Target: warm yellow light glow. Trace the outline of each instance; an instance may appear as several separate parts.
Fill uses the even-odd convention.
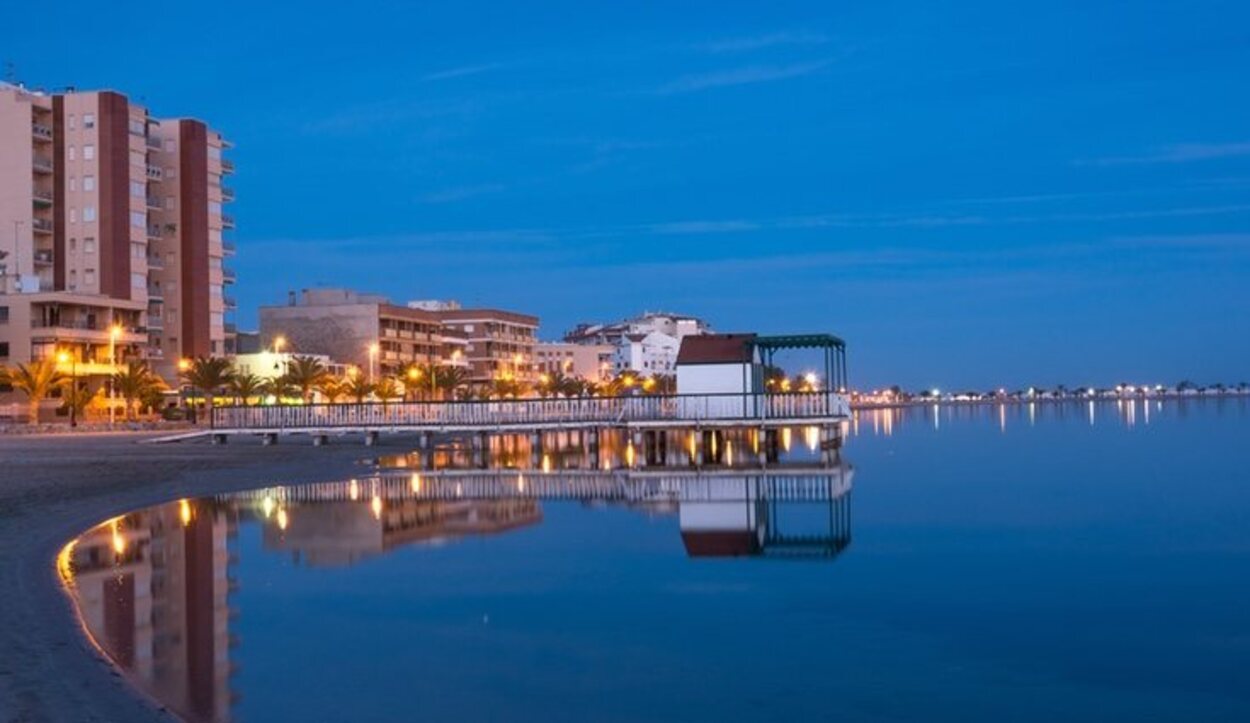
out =
[[[543,454],[542,459],[541,466],[543,473],[550,473],[552,468],[551,458],[549,454]]]
[[[368,349],[369,355],[377,355],[380,350],[380,345],[375,342],[369,345]]]
[[[371,510],[375,518],[376,519],[380,519],[383,508],[383,502],[381,497],[377,495],[373,495],[371,502]]]
[[[452,360],[459,360],[462,356],[461,350],[457,349],[452,352],[451,356]]]
[[[623,378],[622,382],[623,386],[628,387],[626,388],[634,386],[635,381],[633,377],[628,375]]]
[[[346,370],[347,376],[353,379],[359,372],[358,368],[353,365],[349,365]]]
[[[67,352],[62,351],[57,354],[57,361],[62,364],[68,363],[70,357]]]
[[[631,441],[627,446],[625,452],[625,459],[627,467],[634,467],[636,457],[633,445]]]
[[[185,526],[189,525],[192,519],[192,508],[187,500],[184,499],[179,501],[179,513],[182,524]]]
[[[115,554],[119,556],[125,553],[127,544],[125,539],[120,532],[117,522],[115,520],[112,524],[112,530],[111,534],[112,542],[112,546]]]
[[[691,432],[688,437],[688,448],[690,457],[693,459],[697,456],[697,441],[695,432]]]
[[[804,376],[804,380],[807,386],[814,389],[818,381],[818,377],[815,373],[809,372]]]
[[[784,451],[788,452],[791,450],[792,438],[792,430],[788,427],[786,427],[781,430],[781,440]]]
[[[286,346],[286,340],[284,336],[279,335],[273,339],[273,346],[275,353],[280,352],[282,348]]]
[[[519,353],[513,355],[513,362],[516,364],[520,364],[523,360],[523,356]]]
[[[413,473],[411,477],[410,485],[412,493],[420,493],[421,489],[421,478],[419,473]]]
[[[516,484],[518,493],[523,493],[525,490],[525,480],[523,474],[518,474]]]
[[[648,391],[652,390],[656,386],[656,382],[654,378],[647,378],[643,383],[643,388]]]
[[[262,499],[262,511],[265,518],[270,518],[275,508],[275,502],[271,496],[267,496]]]
[[[358,484],[356,479],[351,479],[349,483],[349,497],[351,501],[356,501],[359,497],[359,489]]]
[[[781,387],[782,391],[786,391],[786,392],[790,391],[791,387],[791,382],[788,378],[781,381]]]
[[[803,429],[805,443],[810,451],[816,451],[819,446],[819,428],[815,426],[808,426]]]
[[[419,378],[421,374],[420,370],[416,368],[410,368],[407,373],[407,377],[411,380],[415,380]]]
[[[178,369],[181,371],[185,371],[189,370],[191,366],[191,360],[184,358],[178,360]]]
[[[542,373],[539,378],[541,383],[545,385],[550,383],[550,377],[547,373]]]
[[[734,454],[732,442],[731,440],[727,440],[725,444],[725,457],[727,466],[733,466],[734,462]]]
[[[279,529],[284,531],[287,529],[289,522],[288,514],[286,510],[282,508],[277,509],[276,521]]]
[[[122,326],[119,324],[115,324],[110,327],[110,336],[114,341],[120,336],[123,330]]]

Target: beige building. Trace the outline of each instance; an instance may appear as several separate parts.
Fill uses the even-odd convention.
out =
[[[536,336],[539,323],[539,317],[496,309],[463,309],[455,302],[444,302],[439,310],[435,311],[445,328],[462,334],[467,341],[465,350],[470,370],[470,384],[485,385],[498,378],[512,379],[531,385],[538,381],[539,372],[535,357]],[[431,302],[413,302],[410,306],[429,304]]]
[[[379,375],[395,374],[408,363],[449,365],[466,363],[466,340],[462,335],[445,332],[438,313],[393,304],[383,296],[344,289],[304,289],[298,297],[292,291],[286,305],[260,307],[260,341],[263,349],[298,354],[319,354]]]
[[[221,178],[233,169],[220,155],[229,144],[199,121],[180,119],[161,121],[120,93],[109,91],[45,93],[0,83],[0,363],[12,365],[66,354],[83,383],[98,385],[116,362],[146,357],[165,378],[173,379],[179,357],[226,353],[228,348],[225,315],[231,305],[223,288],[234,279],[221,263],[231,249],[222,234],[234,224],[221,208],[232,199]]]
[[[615,366],[614,361],[616,347],[610,344],[587,344],[563,342],[540,342],[535,347],[535,361],[539,373],[553,374],[558,372],[568,376],[594,382],[608,381],[612,378]]]

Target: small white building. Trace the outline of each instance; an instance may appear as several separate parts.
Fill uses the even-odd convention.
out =
[[[617,373],[631,371],[647,377],[658,375],[672,375],[676,369],[679,348],[682,342],[676,337],[657,331],[624,335],[616,347],[613,359],[614,367]]]
[[[754,393],[760,372],[759,365],[755,362],[753,344],[756,336],[752,334],[710,334],[689,336],[682,341],[676,361],[677,394],[733,394]]]

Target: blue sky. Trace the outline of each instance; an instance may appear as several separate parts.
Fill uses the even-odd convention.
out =
[[[201,116],[234,140],[240,326],[254,326],[256,305],[282,302],[288,289],[346,284],[403,299],[445,297],[537,313],[550,339],[579,320],[619,318],[649,308],[706,315],[720,330],[833,331],[848,339],[854,383],[950,387],[1162,380],[1241,381],[1250,376],[1250,8],[1235,2],[843,3],[721,2],[623,6],[600,3],[306,3],[300,8],[226,1],[193,8],[131,2],[123,16],[103,3],[66,2],[57,43],[48,45],[47,7],[29,2],[7,9],[0,53],[31,86],[117,87],[161,114]]]

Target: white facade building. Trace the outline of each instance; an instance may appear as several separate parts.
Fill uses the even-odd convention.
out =
[[[657,375],[671,375],[676,371],[678,354],[681,342],[678,338],[656,331],[645,334],[633,334],[625,336],[616,346],[613,360],[616,373],[631,371],[647,377]]]

